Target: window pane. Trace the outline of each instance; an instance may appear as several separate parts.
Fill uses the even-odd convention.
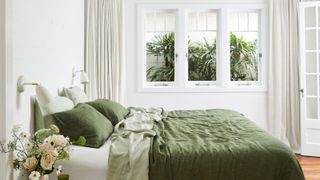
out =
[[[305,60],[306,64],[305,62],[306,68],[306,73],[317,73],[317,60],[316,53],[312,52],[309,52],[305,54]]]
[[[248,25],[248,13],[241,13],[237,14],[239,15],[239,30],[242,31],[247,31],[249,30]]]
[[[216,81],[216,32],[217,16],[216,12],[212,11],[194,11],[188,13],[188,48],[188,81]]]
[[[305,33],[305,49],[308,50],[314,50],[318,49],[316,47],[317,38],[316,40],[316,30],[306,30]]]
[[[146,73],[148,82],[155,82],[159,81],[166,82],[174,81],[175,55],[175,33],[174,35],[175,27],[175,13],[172,11],[158,11],[154,12],[149,12],[145,14],[146,20],[145,26],[146,50]]]
[[[252,31],[258,31],[259,27],[258,22],[258,13],[249,13],[249,30]]]
[[[305,27],[316,27],[316,8],[314,7],[306,7],[305,10]]]
[[[306,78],[306,92],[307,96],[317,96],[317,76],[315,75],[307,75]]]
[[[259,12],[242,12],[240,13],[236,12],[230,14],[229,18],[230,40],[230,73],[231,81],[258,81],[259,69],[259,51],[258,47],[259,35]]]
[[[318,106],[317,108],[318,101],[317,103],[317,98],[306,98],[307,114],[307,118],[310,119],[317,119],[318,117],[318,110],[317,112]]]

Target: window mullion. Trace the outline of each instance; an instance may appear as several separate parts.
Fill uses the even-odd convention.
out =
[[[220,35],[218,38],[218,46],[219,58],[217,62],[218,68],[217,70],[218,74],[218,79],[222,87],[227,87],[230,81],[230,48],[229,44],[230,40],[229,34],[228,23],[228,9],[224,8],[222,8],[220,12],[219,20],[219,25],[220,29],[219,33]]]
[[[187,29],[186,18],[186,9],[184,8],[179,8],[177,12],[176,35],[176,53],[178,54],[178,58],[176,60],[176,70],[177,84],[178,88],[182,88],[186,87],[186,82],[188,73],[187,70],[187,62],[186,58],[187,48],[187,40],[186,33]]]

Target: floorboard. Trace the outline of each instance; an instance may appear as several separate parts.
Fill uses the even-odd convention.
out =
[[[297,157],[300,163],[305,175],[306,179],[307,180],[320,180],[320,158],[310,157],[305,156],[297,155]]]

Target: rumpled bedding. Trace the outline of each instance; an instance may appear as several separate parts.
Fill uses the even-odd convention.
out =
[[[157,122],[161,120],[163,111],[162,108],[130,108],[130,113],[128,117],[117,124],[115,127],[113,135],[110,137],[112,142],[110,149],[109,157],[108,170],[108,180],[148,180],[149,164],[149,151],[151,143],[151,138],[156,135],[155,131],[153,129],[154,122]]]
[[[237,112],[229,110],[220,109],[198,110],[186,110],[165,112],[160,108],[152,108],[148,109],[140,108],[131,108],[129,117],[122,121],[115,127],[115,131],[111,138],[112,142],[110,150],[108,180],[220,180],[305,180],[304,176],[300,166],[295,156],[290,148],[258,127],[244,116]]]

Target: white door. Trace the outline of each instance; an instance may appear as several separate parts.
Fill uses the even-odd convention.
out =
[[[301,66],[300,67],[301,95],[301,151],[302,155],[313,156],[320,156],[320,87],[319,83],[320,79],[320,14],[320,2],[304,2],[300,4],[299,21]]]

